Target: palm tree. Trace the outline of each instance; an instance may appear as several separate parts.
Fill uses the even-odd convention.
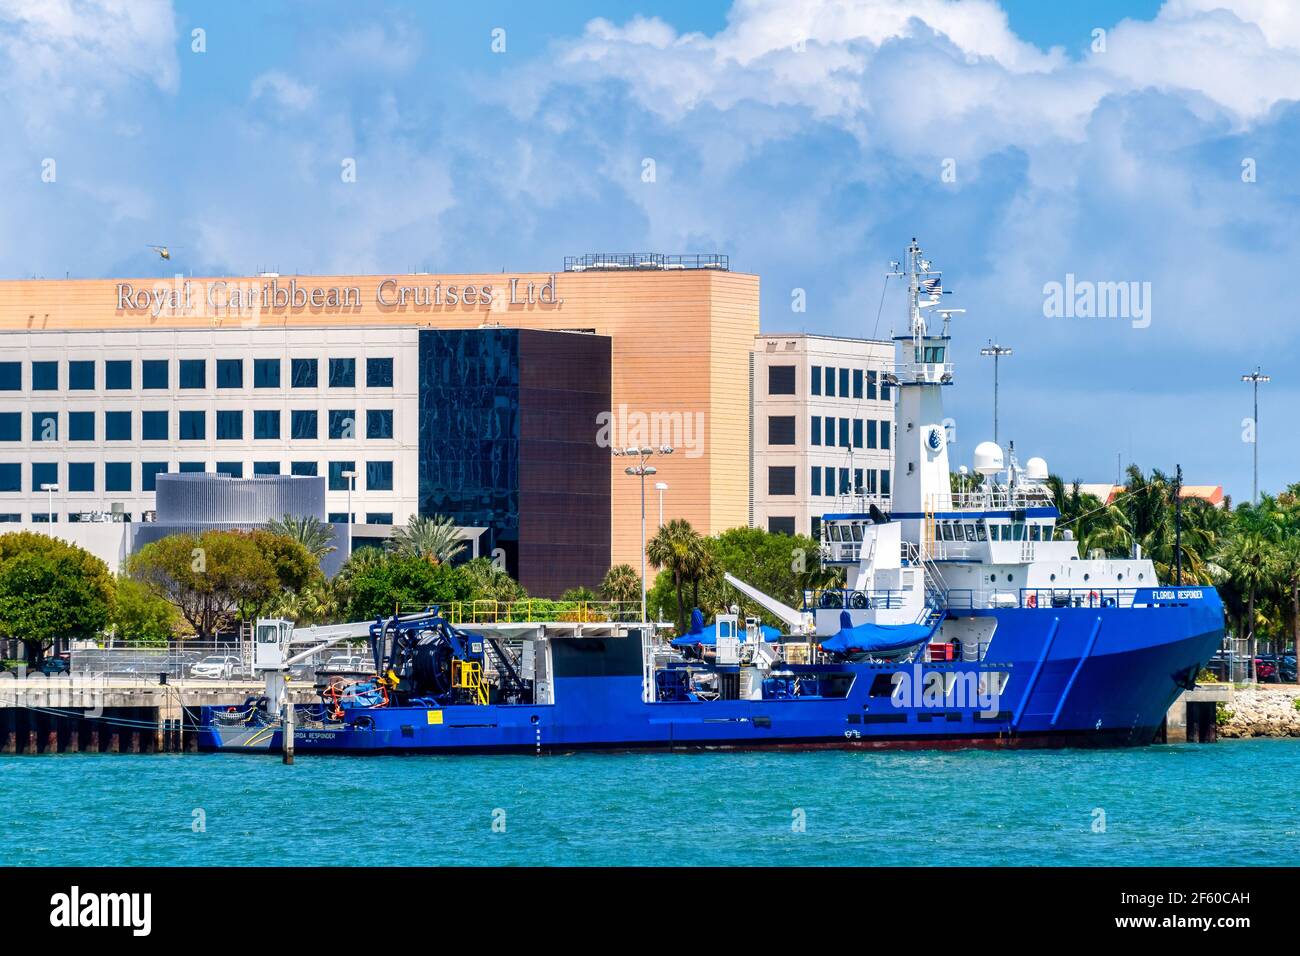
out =
[[[685,630],[686,616],[682,589],[688,583],[694,584],[698,598],[698,583],[710,561],[704,540],[685,519],[672,519],[661,527],[654,537],[648,542],[646,554],[653,567],[666,569],[672,574],[677,601],[677,623],[679,631]]]
[[[437,563],[444,563],[450,561],[464,550],[466,544],[460,537],[453,519],[447,516],[432,516],[412,515],[405,527],[393,528],[391,542],[394,551],[403,556],[422,557]]]
[[[470,600],[481,601],[514,602],[527,599],[528,595],[526,590],[491,558],[479,557],[466,562],[461,569],[470,586]]]
[[[289,538],[301,544],[315,557],[319,560],[325,555],[337,549],[330,543],[333,539],[333,527],[313,516],[298,517],[287,513],[281,518],[269,521],[266,526],[272,533]]]
[[[620,564],[611,567],[604,577],[600,586],[600,591],[605,600],[621,604],[639,602],[641,590],[641,578],[634,568],[627,564]]]
[[[1256,649],[1257,602],[1261,589],[1268,587],[1272,570],[1270,566],[1270,548],[1263,535],[1256,531],[1246,531],[1231,538],[1216,557],[1215,564],[1225,573],[1220,586],[1237,590],[1244,599],[1244,618],[1239,621],[1238,634],[1244,628],[1247,632],[1250,675],[1254,681],[1254,661]]]

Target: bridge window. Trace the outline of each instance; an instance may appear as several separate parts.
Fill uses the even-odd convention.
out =
[[[981,521],[976,523],[975,527],[976,529],[977,540],[981,542],[985,541],[987,537],[986,523]]]

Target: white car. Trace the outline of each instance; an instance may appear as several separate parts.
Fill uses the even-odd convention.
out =
[[[350,674],[363,673],[373,673],[374,669],[373,662],[370,658],[356,655],[337,655],[330,658],[325,664],[318,668],[318,673]]]
[[[239,656],[231,655],[209,655],[190,667],[190,676],[194,678],[217,679],[229,679],[243,669],[242,660]]]

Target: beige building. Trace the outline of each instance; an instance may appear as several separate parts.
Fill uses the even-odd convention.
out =
[[[870,501],[886,506],[890,493],[894,420],[893,391],[883,376],[893,368],[894,349],[890,342],[797,333],[757,335],[753,349],[752,524],[770,531],[819,535],[822,514],[863,510]]]
[[[89,280],[0,281],[0,365],[13,371],[12,389],[0,373],[0,413],[22,413],[16,435],[0,439],[0,465],[19,465],[20,481],[0,491],[0,511],[7,520],[37,520],[49,507],[46,492],[31,486],[30,463],[50,456],[51,446],[39,444],[39,413],[76,406],[102,417],[112,402],[105,361],[155,353],[176,363],[186,356],[281,355],[286,369],[299,353],[314,356],[324,377],[331,357],[346,354],[360,370],[355,388],[357,411],[388,396],[364,381],[366,355],[393,357],[391,393],[409,398],[418,388],[418,364],[410,332],[423,328],[460,329],[486,326],[594,332],[611,338],[611,409],[591,425],[593,440],[614,445],[673,445],[675,453],[654,462],[669,489],[664,500],[665,518],[683,517],[707,534],[748,523],[749,460],[749,360],[759,325],[759,277],[728,271],[723,257],[610,257],[575,258],[557,273],[336,276],[169,277]],[[395,401],[391,487],[370,494],[359,484],[352,512],[392,513],[399,522],[419,501],[418,422]],[[615,466],[610,473],[612,560],[640,565],[640,483]],[[267,446],[217,438],[215,448],[188,450],[173,424],[155,459],[244,460],[254,465]],[[62,456],[104,468],[112,453],[101,423],[91,440],[66,449],[67,434],[54,435]],[[108,509],[104,492],[72,493],[60,471],[54,511]],[[34,362],[55,366],[55,388],[47,394],[33,391]],[[70,362],[95,362],[88,389],[72,390]],[[123,495],[141,511],[149,505],[138,475]],[[240,383],[250,417],[262,396],[251,379]],[[365,433],[361,425],[336,439],[360,443],[355,458],[364,458]],[[649,532],[653,535],[657,506],[652,482],[647,486]],[[344,492],[330,490],[326,504],[331,512],[345,512]],[[284,434],[281,460],[298,456],[292,434]],[[328,383],[321,379],[321,409],[328,415]],[[324,427],[312,440],[335,450]],[[209,398],[217,411],[227,397],[215,389]],[[138,359],[131,384],[141,388]],[[83,494],[85,501],[67,502],[68,495]]]

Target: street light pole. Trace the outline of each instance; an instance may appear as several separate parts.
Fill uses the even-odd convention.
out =
[[[55,483],[42,483],[41,490],[48,492],[48,521],[52,526],[54,523],[53,498],[53,493],[59,490],[59,485]]]
[[[994,427],[993,440],[996,445],[998,441],[998,401],[999,379],[999,361],[1002,356],[1011,356],[1013,352],[1012,348],[995,344],[990,340],[988,345],[980,350],[980,356],[993,356],[995,369],[994,380]]]
[[[1253,448],[1253,493],[1252,500],[1256,505],[1259,501],[1258,476],[1258,435],[1259,427],[1258,404],[1258,387],[1260,383],[1266,383],[1270,381],[1270,376],[1262,374],[1258,364],[1253,372],[1241,376],[1241,381],[1252,383],[1253,392],[1252,442]]]
[[[655,487],[659,494],[659,516],[658,525],[661,529],[663,525],[663,512],[664,492],[669,490],[669,486],[663,482],[657,482]]]
[[[638,464],[626,467],[624,472],[630,476],[639,477],[641,484],[641,620],[644,624],[647,620],[646,545],[645,478],[657,474],[657,469],[647,463],[654,454],[671,455],[674,450],[671,446],[663,445],[657,449],[649,446],[621,449],[615,448],[611,450],[613,456],[637,458]]]

